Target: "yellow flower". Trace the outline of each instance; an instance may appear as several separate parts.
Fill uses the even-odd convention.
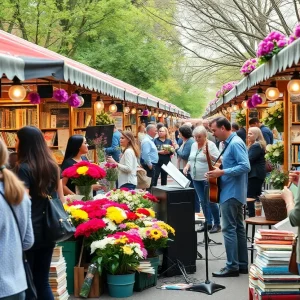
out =
[[[117,224],[119,224],[127,218],[126,214],[120,208],[114,207],[110,207],[106,209],[108,210],[107,211],[106,216],[112,221],[113,221]]]
[[[85,175],[88,170],[88,167],[86,166],[82,166],[78,168],[76,172],[80,175]]]
[[[133,254],[133,250],[128,246],[124,246],[122,247],[124,254],[128,255],[132,255]]]
[[[135,228],[139,228],[140,227],[135,224],[136,223],[131,222],[129,222],[125,223],[126,226],[131,229]]]
[[[155,217],[155,213],[152,209],[148,208],[147,209],[150,214],[150,216],[154,218]]]
[[[171,234],[175,235],[175,231],[174,228],[162,221],[158,221],[157,223],[160,227],[164,229],[168,232],[173,233]]]
[[[162,233],[161,231],[156,229],[152,229],[150,232],[149,237],[155,240],[161,239],[160,238],[162,237]]]
[[[64,205],[65,212],[66,211],[70,213],[73,211],[78,210],[78,208],[74,206],[69,206],[65,204]]]
[[[72,217],[76,220],[88,220],[88,214],[84,211],[80,209],[76,209],[78,210],[74,210],[70,212]]]
[[[126,243],[128,240],[128,238],[124,236],[125,237],[120,238],[115,240],[115,244],[126,244]]]

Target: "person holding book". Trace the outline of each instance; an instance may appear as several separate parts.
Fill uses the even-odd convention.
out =
[[[86,139],[83,135],[73,135],[69,138],[64,158],[64,159],[61,166],[61,171],[63,171],[68,168],[81,161],[88,161],[87,157],[85,156],[88,152],[88,145]],[[67,177],[63,177],[62,180],[63,191],[64,195],[70,195],[75,194],[75,184],[72,183]],[[94,191],[97,191],[103,189],[102,185],[96,184],[92,186]]]
[[[34,242],[34,237],[31,218],[31,202],[25,190],[24,184],[20,181],[13,172],[6,168],[5,164],[7,163],[8,155],[7,149],[3,141],[0,139],[0,210],[1,214],[0,223],[0,260],[1,264],[0,277],[0,299],[15,300],[21,300],[25,299],[25,291],[27,287],[26,277],[23,265],[23,251],[30,249]],[[13,214],[12,210],[15,212],[16,220]],[[17,225],[20,224],[20,232]]]
[[[123,149],[124,149],[119,163],[111,156],[107,158],[107,163],[114,163],[118,165],[118,169],[119,173],[118,178],[118,183],[120,188],[124,188],[135,189],[137,185],[137,175],[138,159],[140,155],[140,151],[137,143],[132,132],[130,131],[121,131],[120,144]]]
[[[289,181],[295,184],[298,188],[295,198],[295,200],[292,192],[286,185],[284,188],[282,193],[282,197],[286,204],[286,206],[288,217],[292,226],[294,227],[298,227],[298,237],[299,237],[300,235],[300,189],[299,185],[300,175],[300,171],[291,171],[289,174]],[[300,274],[300,247],[299,238],[298,239],[297,242],[297,258],[296,260],[298,264],[298,269]]]
[[[54,300],[53,295],[49,283],[49,272],[52,255],[55,244],[47,239],[47,228],[45,225],[45,211],[49,202],[48,195],[52,195],[57,194],[61,201],[65,202],[60,177],[60,171],[58,166],[51,153],[51,152],[44,139],[43,133],[38,128],[31,126],[27,126],[18,130],[17,134],[15,147],[18,154],[18,159],[16,167],[16,172],[20,180],[24,182],[25,186],[28,191],[32,205],[32,212],[31,216],[34,234],[34,243],[32,248],[26,251],[26,256],[32,272],[34,282],[37,292],[38,299],[49,300]]]
[[[226,266],[218,272],[213,272],[213,277],[238,277],[240,273],[244,274],[248,274],[248,255],[246,234],[243,221],[243,207],[246,203],[248,174],[250,170],[250,166],[247,149],[245,143],[232,131],[230,122],[225,117],[218,117],[211,122],[211,129],[215,137],[224,143],[224,150],[222,156],[222,169],[217,168],[206,173],[207,177],[220,178],[220,193],[219,200],[222,218],[222,231],[224,238],[227,259]]]
[[[248,149],[248,153],[251,170],[248,174],[248,181],[247,198],[253,198],[257,199],[261,194],[262,190],[262,186],[264,182],[266,175],[266,164],[265,157],[266,143],[261,131],[259,127],[250,127],[248,131],[248,142],[249,140]],[[249,217],[254,217],[255,215],[254,202],[247,202]]]
[[[154,144],[156,145],[158,152],[159,159],[155,170],[154,186],[156,186],[158,181],[159,176],[161,176],[161,185],[167,185],[167,178],[168,174],[161,168],[163,164],[167,165],[171,160],[171,154],[172,156],[175,150],[173,147],[172,141],[169,137],[169,133],[167,128],[163,126],[159,128],[158,133],[158,137],[154,139]]]
[[[221,231],[220,221],[219,210],[218,204],[210,202],[208,196],[208,183],[204,175],[208,170],[208,164],[206,154],[206,143],[208,146],[209,154],[213,161],[217,160],[220,154],[214,142],[210,141],[207,136],[207,131],[204,126],[199,126],[194,129],[193,134],[196,142],[192,144],[191,150],[187,164],[183,170],[183,173],[186,175],[190,172],[194,187],[199,199],[200,200],[204,215],[207,222],[208,229],[210,233],[216,233]],[[196,202],[195,207],[195,212],[200,212],[200,204]],[[199,231],[202,232],[204,231],[204,226],[202,226]],[[213,221],[214,219],[214,225],[212,225]]]

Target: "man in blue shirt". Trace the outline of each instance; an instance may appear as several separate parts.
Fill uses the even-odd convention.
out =
[[[157,129],[155,124],[149,124],[146,128],[146,135],[142,141],[141,144],[141,163],[143,167],[147,172],[147,176],[152,178],[150,187],[152,187],[154,182],[155,172],[155,166],[158,162],[158,152],[157,148],[154,143],[153,140],[157,133]]]
[[[113,159],[117,162],[121,161],[120,160],[121,149],[120,148],[120,140],[121,134],[115,126],[114,129],[114,131],[112,139],[112,143],[110,147],[106,148],[105,149],[106,154],[112,156]]]
[[[258,118],[253,118],[249,120],[249,126],[252,127],[256,127],[260,128],[267,145],[269,144],[273,144],[273,141],[274,139],[272,131],[266,126],[260,122]]]
[[[211,124],[211,130],[216,138],[224,142],[225,148],[222,157],[222,169],[217,168],[207,173],[207,177],[220,177],[220,206],[222,218],[222,230],[224,238],[227,259],[226,266],[219,271],[213,273],[213,277],[236,277],[240,274],[248,274],[248,262],[247,243],[245,229],[243,223],[243,207],[246,203],[248,174],[250,170],[250,165],[248,157],[248,152],[245,144],[235,133],[231,131],[231,124],[225,117],[220,117],[213,120]]]

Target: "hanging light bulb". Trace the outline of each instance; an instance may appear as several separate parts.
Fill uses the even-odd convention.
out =
[[[82,96],[78,96],[78,97],[80,101],[80,104],[76,107],[82,107],[84,104],[84,98]]]
[[[232,111],[234,111],[234,112],[238,110],[239,110],[239,106],[238,105],[234,103],[232,106]]]
[[[115,101],[112,101],[109,107],[109,111],[112,113],[118,112],[117,111],[117,107],[115,103],[113,102]]]
[[[262,89],[260,88],[258,88],[257,93],[261,98],[262,99],[262,103],[260,104],[264,104],[266,101],[266,96]]]
[[[26,89],[20,84],[20,80],[16,77],[13,78],[13,83],[9,90],[8,94],[10,99],[16,102],[19,102],[24,100],[26,96]]]
[[[101,112],[104,108],[104,104],[99,95],[98,95],[94,104],[94,108],[96,112],[97,114],[97,112]]]
[[[137,112],[136,108],[134,106],[131,110],[131,114],[136,114]]]
[[[273,81],[272,80],[271,85],[266,91],[266,98],[272,101],[273,101],[279,98],[280,94],[280,93],[277,87],[276,86],[276,81]]]
[[[226,115],[227,113],[226,109],[224,107],[222,110],[223,115]]]
[[[300,95],[300,75],[298,71],[295,71],[292,76],[290,81],[289,82],[287,86],[288,91],[291,95],[295,95],[296,96]]]
[[[242,103],[242,108],[247,109],[248,106],[247,105],[248,96],[246,94],[245,99]]]
[[[162,117],[162,113],[160,111],[158,115],[159,118]]]
[[[232,108],[230,107],[231,106],[227,107],[227,112],[230,113],[232,112]]]

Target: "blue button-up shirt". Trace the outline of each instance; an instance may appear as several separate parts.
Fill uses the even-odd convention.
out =
[[[114,160],[118,162],[120,161],[120,156],[121,152],[120,147],[120,141],[121,133],[117,130],[113,133],[112,142],[111,146],[105,149],[105,151],[107,155],[111,155]]]
[[[145,138],[142,140],[141,147],[141,163],[144,164],[151,165],[154,163],[156,164],[158,161],[158,152],[156,147],[153,141],[153,138],[146,134]]]
[[[250,170],[250,166],[247,149],[245,143],[234,132],[227,139],[224,143],[227,147],[222,156],[222,163],[224,174],[220,179],[220,186],[221,190],[220,197],[220,203],[223,203],[232,198],[234,198],[244,204],[246,203],[248,183],[248,173]]]

